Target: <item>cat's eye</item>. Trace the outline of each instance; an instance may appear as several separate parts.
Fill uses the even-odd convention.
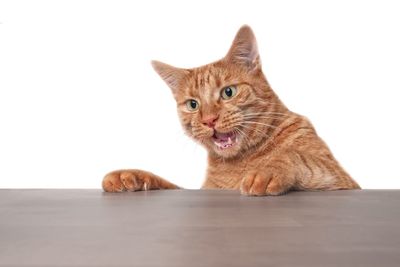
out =
[[[236,87],[234,86],[230,86],[223,88],[221,92],[221,97],[226,100],[231,98],[236,95],[237,91]]]
[[[198,109],[199,105],[197,101],[193,99],[191,99],[187,101],[186,104],[188,110],[191,111],[196,111]]]

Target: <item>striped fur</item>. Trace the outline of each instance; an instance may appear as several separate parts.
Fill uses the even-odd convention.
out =
[[[185,132],[195,140],[205,146],[209,153],[207,176],[202,188],[207,189],[217,188],[241,190],[244,195],[279,195],[292,190],[321,190],[360,189],[359,185],[347,174],[335,159],[326,144],[320,139],[311,123],[304,117],[288,110],[271,88],[263,74],[254,34],[248,26],[243,26],[238,32],[228,53],[223,59],[204,66],[192,69],[180,69],[157,61],[153,61],[153,67],[171,89],[177,103],[178,113]],[[129,190],[168,189],[179,187],[151,173],[139,170],[119,170],[106,175],[103,181],[103,190],[112,192]],[[225,133],[231,132],[235,133],[237,143],[228,149],[220,149],[212,142],[216,132]],[[235,86],[237,93],[230,99],[221,99],[221,91],[228,86]],[[195,99],[199,104],[198,110],[190,111],[186,105],[187,99]],[[204,123],[205,118],[215,118],[215,125],[211,127]]]

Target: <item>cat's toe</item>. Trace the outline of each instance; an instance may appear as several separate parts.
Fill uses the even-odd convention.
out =
[[[283,183],[282,184],[283,179],[279,179],[275,178],[273,179],[271,179],[266,189],[266,194],[273,196],[283,195],[284,194],[289,190],[289,186]]]
[[[243,195],[256,196],[262,196],[266,194],[266,188],[268,183],[268,179],[264,176],[256,173],[255,174],[251,174],[246,176],[242,181],[241,188],[241,192]]]

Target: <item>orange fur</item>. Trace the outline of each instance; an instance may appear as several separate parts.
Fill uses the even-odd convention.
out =
[[[335,159],[325,143],[320,139],[311,123],[304,117],[294,113],[287,109],[270,87],[262,71],[255,37],[249,26],[243,26],[238,32],[228,53],[223,59],[207,65],[191,69],[181,69],[156,61],[152,62],[154,68],[171,89],[177,103],[178,113],[186,133],[209,150],[207,176],[202,188],[207,189],[213,188],[240,189],[242,194],[259,196],[264,195],[279,195],[292,190],[319,190],[360,189],[359,185],[347,174]],[[104,191],[115,192],[128,190],[171,189],[179,187],[151,173],[139,170],[120,170],[106,175],[103,181]],[[187,101],[191,99],[197,102],[196,110],[192,110]]]

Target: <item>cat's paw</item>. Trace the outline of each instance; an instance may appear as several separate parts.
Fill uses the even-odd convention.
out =
[[[147,190],[151,188],[151,177],[150,177],[139,170],[121,170],[117,171],[114,171],[106,175],[103,180],[102,185],[104,191],[109,192],[137,191],[142,190]]]
[[[256,196],[273,195],[281,195],[286,193],[289,189],[288,185],[284,183],[284,179],[279,175],[260,173],[251,173],[245,176],[242,181],[240,189],[242,195]]]

